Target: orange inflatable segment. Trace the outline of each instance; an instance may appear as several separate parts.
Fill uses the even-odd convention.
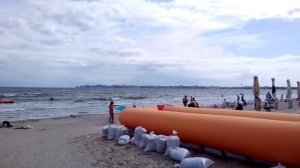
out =
[[[300,114],[280,113],[263,112],[240,110],[221,109],[207,108],[202,108],[184,107],[178,106],[164,105],[163,110],[167,111],[180,112],[190,113],[199,114],[204,114],[219,115],[234,116],[245,117],[256,118],[265,119],[276,120],[289,121],[293,121],[300,122]]]
[[[0,99],[0,104],[7,104],[14,103],[14,101],[9,99]]]
[[[179,136],[182,141],[216,148],[233,152],[255,158],[271,162],[275,164],[278,163],[293,167],[300,167],[300,147],[298,144],[300,141],[300,123],[296,122],[263,119],[244,117],[217,115],[182,113],[176,113],[172,112],[138,108],[129,108],[120,113],[119,118],[120,123],[132,129],[138,126],[142,126],[149,131],[153,131],[158,134],[170,135],[174,129],[177,131]]]

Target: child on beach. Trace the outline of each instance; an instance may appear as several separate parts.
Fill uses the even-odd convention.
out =
[[[113,110],[114,106],[113,107],[114,102],[112,100],[109,105],[109,112],[110,118],[109,116],[110,123],[114,123],[114,114]]]

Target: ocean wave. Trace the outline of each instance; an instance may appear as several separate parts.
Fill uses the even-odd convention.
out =
[[[123,97],[123,99],[135,99],[133,100],[140,99],[146,99],[150,97],[144,96],[129,96],[127,97]]]
[[[3,112],[9,112],[22,111],[26,109],[23,107],[9,107],[8,106],[0,108],[0,113]]]
[[[88,98],[84,100],[91,100],[104,101],[108,101],[110,99],[106,98]]]
[[[49,93],[41,92],[25,92],[24,94],[25,96],[36,97],[41,97],[50,96],[50,94]]]
[[[77,99],[79,100],[74,100],[74,102],[85,102],[85,100],[81,99]]]
[[[10,93],[4,93],[0,95],[0,98],[10,98],[18,96],[16,95],[18,94]]]

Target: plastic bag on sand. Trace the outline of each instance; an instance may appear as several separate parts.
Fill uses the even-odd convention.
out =
[[[134,137],[132,137],[130,141],[130,142],[133,146],[134,142]]]
[[[155,152],[156,150],[156,140],[158,136],[154,134],[150,134],[150,135],[147,139],[147,144],[145,149],[143,150],[146,152]]]
[[[136,128],[135,127],[134,135],[135,139],[134,137],[134,144],[138,146],[139,146],[142,140],[142,135],[147,133],[147,130],[144,128],[140,126]]]
[[[139,145],[140,142],[137,142],[140,140],[137,140],[138,135],[140,130],[142,127],[140,126],[138,127],[136,127],[134,131],[134,137],[132,138],[133,144],[138,145]]]
[[[156,151],[160,153],[164,153],[166,151],[167,145],[167,141],[168,137],[164,135],[159,135],[156,140]]]
[[[118,140],[120,136],[121,137],[123,135],[128,135],[128,133],[127,129],[123,124],[122,126],[119,126],[118,130],[117,128],[116,136],[115,140]]]
[[[168,156],[170,155],[170,150],[174,148],[179,147],[180,143],[180,140],[178,136],[176,135],[170,135],[172,136],[168,136],[167,141],[167,148],[165,152],[165,155]]]
[[[129,143],[130,141],[130,136],[128,135],[123,135],[119,137],[118,140],[118,144],[121,145],[125,145]]]
[[[106,126],[102,127],[102,135],[103,137],[107,137],[108,136],[108,132],[109,126],[108,125],[104,125]]]
[[[119,127],[118,125],[110,125],[108,129],[108,139],[111,140],[115,139],[117,130]]]
[[[149,138],[151,135],[147,134],[143,134],[142,136],[142,140],[140,144],[139,145],[140,148],[145,148],[147,146],[147,142]]]
[[[192,158],[187,158],[182,160],[180,164],[180,168],[207,168],[211,166],[211,165],[215,163],[211,160],[207,158],[201,157],[190,157]]]
[[[170,154],[170,158],[173,160],[182,161],[182,160],[191,156],[191,154],[187,149],[183,148],[182,148],[176,147],[178,148],[171,149]]]

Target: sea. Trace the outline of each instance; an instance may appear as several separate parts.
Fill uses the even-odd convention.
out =
[[[222,88],[189,88],[145,87],[131,87],[117,88],[113,87],[67,88],[42,88],[0,87],[0,99],[10,99],[15,101],[11,104],[0,104],[0,121],[6,120],[11,121],[34,119],[51,118],[82,114],[108,114],[108,105],[111,99],[117,105],[131,107],[134,105],[137,107],[154,106],[160,104],[182,105],[182,98],[186,95],[195,97],[200,106],[211,106],[215,104],[221,104],[225,98],[228,101],[237,101],[237,95],[244,94],[244,99],[247,101],[253,101],[253,93],[252,89],[241,88],[236,89]],[[266,92],[271,92],[271,89],[261,89],[260,94],[261,99],[264,100]],[[285,97],[286,89],[277,89],[277,97],[280,98],[281,94]],[[293,94],[292,97],[296,97],[296,90],[293,90]],[[117,110],[114,112],[118,113],[121,112]],[[53,97],[53,101],[48,100]]]

